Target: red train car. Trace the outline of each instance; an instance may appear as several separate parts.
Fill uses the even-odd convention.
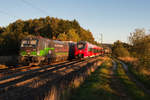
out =
[[[91,57],[95,56],[100,55],[103,53],[103,48],[101,47],[99,47],[88,42],[84,41],[81,41],[77,43],[75,47],[75,57],[78,58],[82,58]]]

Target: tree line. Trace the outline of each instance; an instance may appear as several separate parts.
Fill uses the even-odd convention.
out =
[[[78,22],[79,21],[74,20],[70,21],[47,16],[48,17],[36,19],[22,20],[20,19],[12,23],[5,27],[0,27],[0,55],[7,54],[18,54],[18,53],[20,46],[20,41],[25,37],[28,35],[33,35],[37,36],[38,35],[51,39],[55,40],[70,41],[74,41],[76,42],[81,40],[90,42],[94,44],[98,44],[94,39],[94,38],[91,32],[90,31],[83,28],[82,28]]]
[[[113,55],[117,57],[134,57],[138,59],[139,67],[138,67],[140,71],[141,68],[145,68],[149,69],[150,67],[150,34],[145,31],[147,30],[143,29],[135,29],[135,31],[131,33],[130,34],[129,39],[129,43],[124,43],[120,41],[118,41],[114,42],[112,50],[113,50]]]

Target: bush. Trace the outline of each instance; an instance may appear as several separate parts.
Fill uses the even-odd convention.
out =
[[[123,47],[117,47],[119,48],[115,48],[113,51],[113,55],[117,57],[129,57],[130,55],[127,49]]]

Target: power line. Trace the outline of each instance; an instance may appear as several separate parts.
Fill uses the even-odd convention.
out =
[[[13,15],[11,15],[5,11],[0,10],[0,13],[4,15],[8,16],[15,19],[18,19],[18,17]]]
[[[44,14],[49,15],[49,13],[42,9],[36,6],[29,2],[25,0],[21,0],[22,2],[37,10],[38,11],[39,11]]]

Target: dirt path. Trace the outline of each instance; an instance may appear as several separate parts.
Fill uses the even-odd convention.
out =
[[[112,78],[110,79],[111,81],[110,86],[111,84],[111,88],[115,90],[117,95],[118,95],[118,99],[121,100],[132,100],[130,98],[125,91],[125,89],[124,85],[120,82],[119,78],[116,74],[117,67],[117,63],[115,61],[111,61],[113,62],[112,74]]]
[[[111,59],[109,60],[107,60],[91,75],[80,87],[76,89],[69,100],[132,100],[129,95],[127,95],[124,85],[120,82],[119,78],[121,78],[116,74],[117,72],[117,64],[114,60],[113,63]]]
[[[111,59],[109,60],[104,62],[97,70],[97,71],[92,74],[80,87],[76,89],[76,90],[72,95],[70,100],[150,100],[150,95],[148,95],[147,90],[143,90],[144,88],[142,84],[140,88],[139,83],[141,82],[138,82],[130,75],[128,71],[128,67],[122,62],[121,63],[117,60],[111,60]]]

